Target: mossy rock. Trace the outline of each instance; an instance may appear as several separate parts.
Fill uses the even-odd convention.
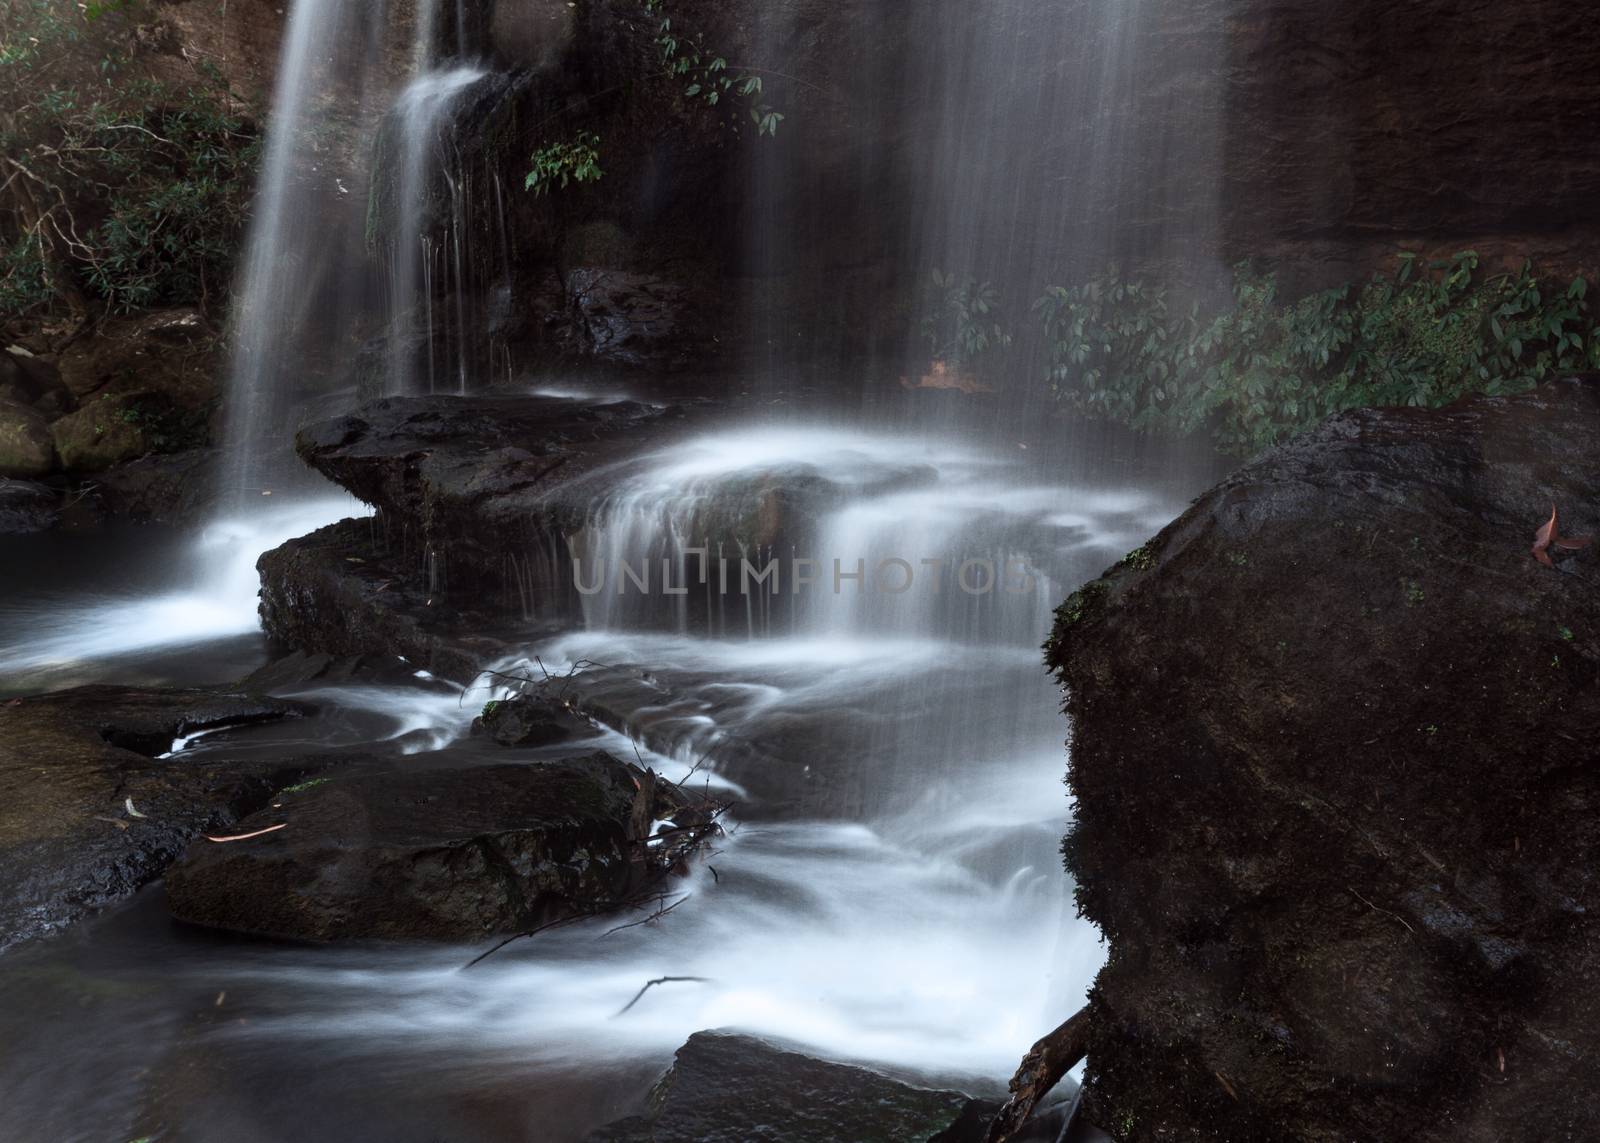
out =
[[[203,415],[175,406],[164,394],[142,390],[103,397],[54,422],[49,428],[63,467],[74,472],[95,472],[153,453],[168,453],[205,443]]]

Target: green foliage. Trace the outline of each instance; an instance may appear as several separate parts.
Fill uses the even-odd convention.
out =
[[[545,194],[554,187],[566,188],[571,182],[581,183],[598,181],[604,175],[599,163],[599,137],[590,131],[580,131],[572,140],[549,143],[533,153],[531,169],[526,177],[525,186],[537,195]]]
[[[919,326],[920,336],[928,345],[934,359],[943,361],[952,368],[973,367],[994,352],[1009,348],[1013,339],[1001,320],[999,292],[993,283],[969,276],[963,278],[935,269],[925,294]]]
[[[1517,393],[1560,371],[1586,368],[1599,362],[1585,279],[1579,277],[1563,290],[1546,289],[1526,263],[1517,274],[1481,275],[1477,255],[1469,251],[1419,267],[1414,256],[1402,254],[1398,270],[1359,285],[1336,287],[1287,304],[1279,300],[1275,278],[1237,267],[1231,308],[1206,316],[1196,306],[1174,312],[1166,287],[1121,278],[1115,271],[1078,287],[1051,287],[1033,308],[1045,335],[1051,389],[1063,402],[1144,430],[1182,434],[1208,428],[1221,448],[1247,454],[1317,423],[1331,413],[1358,406],[1438,406],[1470,393]]]
[[[785,116],[764,102],[764,80],[755,70],[731,69],[726,59],[706,46],[703,32],[688,33],[674,29],[673,21],[665,12],[663,0],[643,0],[645,14],[656,21],[655,45],[667,74],[684,82],[683,97],[714,108],[722,105],[724,99],[742,101],[759,135],[775,136]]]
[[[133,73],[135,0],[105,0],[76,7],[39,0],[1,0],[7,19],[0,48],[0,314],[16,315],[59,307],[82,312],[92,300],[115,312],[155,305],[205,300],[226,291],[234,252],[245,219],[258,151],[257,135],[231,107],[233,101],[216,70],[200,66],[193,82],[166,84]]]
[[[667,78],[681,84],[682,98],[709,108],[726,108],[742,104],[759,135],[775,136],[785,116],[764,102],[765,83],[758,70],[731,67],[726,59],[706,46],[703,32],[690,33],[675,27],[672,18],[666,13],[664,0],[642,0],[642,9],[653,31],[653,40],[661,70],[651,78]],[[524,186],[538,195],[576,183],[594,182],[603,177],[598,134],[582,130],[572,140],[547,143],[534,153]],[[734,134],[740,134],[742,118],[734,114],[727,123]]]
[[[1148,543],[1128,553],[1120,563],[1136,571],[1145,571],[1154,566],[1156,559],[1155,553]]]

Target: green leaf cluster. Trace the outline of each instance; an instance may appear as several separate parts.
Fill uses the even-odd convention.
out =
[[[525,188],[533,191],[535,195],[542,195],[557,187],[564,188],[573,182],[581,183],[598,181],[604,175],[599,163],[599,137],[591,131],[580,131],[573,139],[548,143],[534,152],[525,182]]]
[[[952,367],[972,368],[1012,344],[1012,336],[1002,320],[999,291],[994,283],[935,269],[925,290],[918,329],[922,340],[927,344],[933,357]]]
[[[1246,455],[1318,423],[1331,413],[1360,406],[1437,406],[1471,393],[1506,394],[1525,390],[1553,374],[1600,365],[1585,278],[1551,290],[1527,263],[1517,273],[1483,274],[1476,253],[1470,251],[1428,263],[1403,253],[1396,271],[1287,302],[1280,300],[1275,276],[1256,273],[1246,264],[1236,266],[1231,305],[1213,314],[1174,306],[1166,286],[1123,277],[1114,270],[1079,286],[1049,288],[1033,307],[1045,339],[1049,386],[1060,402],[1144,430],[1167,433],[1209,432],[1223,450]]]
[[[760,135],[775,136],[785,116],[764,102],[764,78],[752,70],[731,69],[726,59],[707,47],[702,32],[688,33],[675,29],[672,18],[665,12],[663,0],[643,0],[644,13],[656,22],[655,44],[666,73],[682,82],[684,98],[701,102],[709,107],[718,107],[725,99],[745,101],[748,116]]]

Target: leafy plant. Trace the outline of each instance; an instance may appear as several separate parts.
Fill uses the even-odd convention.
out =
[[[663,0],[644,0],[644,12],[657,21],[655,42],[662,63],[669,75],[687,81],[683,91],[684,98],[700,101],[709,107],[718,107],[725,98],[743,100],[759,135],[775,136],[785,116],[764,102],[764,80],[755,70],[731,69],[725,58],[706,47],[703,32],[687,33],[674,30],[673,21],[665,12]]]
[[[709,108],[727,108],[740,102],[759,136],[775,136],[786,116],[765,102],[765,81],[758,70],[732,67],[724,57],[707,47],[703,32],[688,32],[675,26],[663,0],[643,0],[641,9],[650,22],[660,70],[650,78],[667,78],[682,84],[681,97]],[[581,131],[572,140],[548,143],[535,152],[524,185],[538,195],[576,183],[593,182],[603,177],[600,152],[601,138],[592,131]],[[727,122],[734,135],[740,134],[742,118],[735,113]]]
[[[245,218],[258,150],[257,139],[216,70],[197,64],[195,81],[181,85],[157,82],[134,69],[137,0],[108,0],[76,6],[41,0],[0,0],[7,18],[0,33],[0,314],[14,315],[63,307],[80,320],[96,305],[122,311],[158,304],[201,301],[225,292],[238,239]]]
[[[1109,274],[1081,286],[1049,288],[1033,307],[1046,341],[1049,383],[1058,400],[1147,431],[1185,433],[1207,428],[1222,449],[1251,453],[1346,408],[1384,405],[1437,406],[1471,393],[1506,394],[1525,390],[1553,373],[1600,364],[1600,350],[1582,276],[1556,291],[1541,283],[1528,263],[1518,273],[1483,276],[1475,252],[1419,266],[1415,256],[1403,254],[1394,273],[1312,294],[1288,304],[1279,300],[1275,278],[1237,266],[1231,308],[1204,316],[1197,305],[1175,313],[1166,287]]]
[[[979,282],[974,276],[960,277],[936,269],[932,272],[918,328],[934,359],[942,361],[952,368],[971,368],[993,352],[1006,349],[1012,344],[1012,336],[1001,320],[999,291],[991,281]]]
[[[596,181],[604,176],[599,164],[599,137],[590,131],[580,131],[573,140],[546,144],[533,154],[531,171],[526,175],[525,186],[537,195],[543,195],[556,186],[564,188],[572,182],[582,183]]]

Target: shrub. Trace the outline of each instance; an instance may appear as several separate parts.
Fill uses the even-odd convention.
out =
[[[999,293],[993,283],[934,269],[924,299],[918,333],[928,346],[934,359],[942,361],[953,369],[973,368],[1011,345],[1012,337],[1001,319]]]
[[[1289,304],[1279,300],[1275,278],[1237,266],[1231,308],[1204,316],[1197,306],[1174,313],[1165,286],[1121,278],[1115,271],[1085,285],[1049,288],[1033,307],[1045,337],[1049,384],[1057,398],[1085,411],[1153,432],[1188,433],[1207,428],[1224,450],[1246,454],[1310,427],[1331,413],[1358,406],[1439,406],[1470,393],[1504,394],[1523,391],[1555,373],[1600,364],[1584,277],[1556,290],[1539,281],[1530,263],[1514,274],[1482,275],[1474,252],[1420,266],[1414,255],[1402,254],[1395,273],[1309,295]]]
[[[64,307],[81,319],[93,303],[118,312],[164,303],[204,302],[225,292],[249,200],[258,148],[256,132],[230,107],[235,103],[216,71],[201,65],[193,83],[178,86],[139,75],[135,59],[137,3],[123,0],[76,6],[45,0],[0,0],[5,19],[0,32],[0,314],[13,316]]]

